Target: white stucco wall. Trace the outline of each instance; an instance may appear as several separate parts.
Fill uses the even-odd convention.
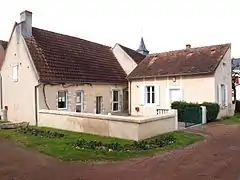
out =
[[[198,102],[200,103],[206,101],[215,102],[214,96],[215,98],[214,91],[214,76],[182,76],[180,77],[176,77],[176,82],[173,81],[173,77],[153,78],[139,80],[135,80],[131,82],[131,114],[134,115],[146,115],[144,116],[150,115],[156,112],[156,108],[165,109],[169,109],[171,104],[170,101],[170,95],[169,91],[173,88],[179,88],[181,92],[181,99],[190,102]],[[153,85],[159,87],[159,102],[152,105],[146,105],[141,104],[141,99],[143,95],[141,88],[142,87],[147,85]],[[140,107],[140,111],[137,113],[134,107]],[[156,87],[155,90],[156,92]]]
[[[123,69],[126,73],[128,76],[132,71],[137,65],[135,61],[121,48],[117,43],[113,48],[112,50],[115,56]]]
[[[45,88],[46,101],[45,103],[43,91],[43,86],[42,84],[39,88],[39,105],[40,109],[47,109],[46,102],[51,110],[57,110],[57,95],[58,91],[63,90],[68,92],[67,99],[68,105],[66,110],[69,111],[75,112],[76,110],[76,92],[80,90],[84,91],[84,112],[89,113],[96,113],[96,96],[101,96],[103,97],[103,101],[102,105],[103,109],[102,114],[113,113],[112,110],[112,91],[115,90],[120,90],[120,112],[124,112],[123,91],[127,86],[127,84],[116,85],[112,84],[98,84],[86,85],[88,84],[82,85],[75,85],[67,84],[65,85],[46,85]],[[127,113],[128,109],[126,109]],[[117,113],[119,112],[114,112]]]
[[[29,122],[33,125],[35,124],[35,99],[34,101],[35,87],[38,83],[36,74],[32,63],[30,59],[27,51],[25,42],[22,36],[20,36],[20,31],[16,31],[17,26],[13,32],[12,37],[8,45],[8,48],[6,54],[4,63],[1,70],[2,76],[2,82],[3,88],[2,86],[3,96],[3,106],[8,106],[8,120],[15,122],[20,122],[24,121]],[[18,65],[18,81],[14,82],[12,78],[13,74],[12,73],[12,66]],[[19,44],[18,42],[17,38],[19,40]]]
[[[218,118],[225,116],[228,116],[233,115],[233,110],[231,109],[235,107],[232,104],[232,73],[231,69],[232,65],[231,56],[231,49],[229,49],[223,58],[223,59],[219,65],[215,72],[215,100],[217,103],[218,99],[218,95],[217,91],[218,87],[219,84],[223,84],[227,85],[227,95],[228,93],[227,100],[228,104],[226,107],[225,105],[221,106],[220,111]]]

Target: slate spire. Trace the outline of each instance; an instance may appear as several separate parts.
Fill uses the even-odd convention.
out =
[[[146,55],[150,52],[146,49],[146,47],[142,36],[141,39],[139,47],[137,50],[137,52],[138,52],[144,55]]]

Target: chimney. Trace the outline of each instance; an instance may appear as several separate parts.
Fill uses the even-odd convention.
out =
[[[192,48],[191,47],[191,45],[190,44],[186,44],[186,49]]]
[[[20,14],[21,32],[21,33],[23,36],[32,37],[32,12],[26,10],[24,11]]]

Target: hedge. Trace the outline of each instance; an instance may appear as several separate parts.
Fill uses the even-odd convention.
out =
[[[238,100],[236,100],[236,103],[235,112],[238,113],[240,112],[240,101]]]
[[[205,102],[204,102],[201,104],[190,102],[180,101],[176,101],[172,103],[171,106],[172,109],[177,109],[178,111],[178,119],[181,123],[182,122],[184,121],[183,116],[183,114],[186,108],[193,107],[199,107],[200,109],[200,106],[206,106],[207,112],[207,122],[211,122],[216,120],[219,112],[220,107],[219,106],[217,103]]]

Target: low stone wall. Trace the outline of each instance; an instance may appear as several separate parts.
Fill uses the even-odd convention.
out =
[[[15,129],[21,127],[26,127],[30,124],[26,122],[17,123],[7,122],[5,123],[1,123],[0,125],[0,129]]]
[[[56,128],[60,129],[93,134],[105,136],[115,137],[125,139],[136,140],[140,140],[152,137],[161,134],[177,130],[178,129],[177,112],[173,110],[166,114],[149,117],[142,117],[122,116],[104,115],[83,113],[69,112],[64,111],[46,110],[39,110],[39,116],[38,125],[41,126]]]

